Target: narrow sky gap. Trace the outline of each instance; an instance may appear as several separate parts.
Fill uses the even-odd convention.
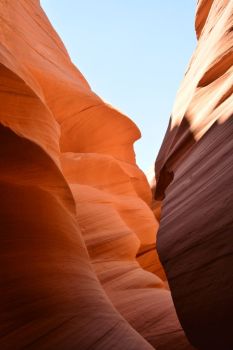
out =
[[[61,37],[74,63],[81,71],[93,89],[98,95],[131,118],[140,128],[142,135],[141,140],[136,143],[135,148],[138,165],[145,171],[153,164],[164,136],[177,90],[186,70],[190,57],[196,45],[196,40],[194,29],[195,0],[162,0],[99,0],[88,0],[84,1],[78,0],[41,0],[42,6],[56,30]]]

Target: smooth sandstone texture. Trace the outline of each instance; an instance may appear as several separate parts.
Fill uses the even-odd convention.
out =
[[[198,43],[183,81],[177,95],[169,126],[155,165],[157,183],[155,199],[163,200],[161,221],[158,236],[158,251],[166,273],[178,315],[182,325],[190,341],[199,349],[233,349],[233,216],[233,117],[233,30],[233,0],[203,0],[198,2],[196,17],[196,27]]]
[[[61,41],[53,29],[37,0],[0,0],[0,97],[1,101],[0,118],[0,163],[1,219],[0,270],[1,274],[0,293],[0,348],[5,350],[28,349],[159,349],[191,349],[177,318],[170,292],[166,287],[165,276],[155,249],[155,240],[158,224],[151,210],[151,191],[145,176],[135,164],[133,144],[140,136],[140,132],[133,122],[95,95],[82,75],[72,63]]]

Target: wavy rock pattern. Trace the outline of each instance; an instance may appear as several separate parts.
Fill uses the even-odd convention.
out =
[[[160,257],[166,272],[178,315],[182,325],[190,341],[199,349],[233,349],[233,324],[232,320],[233,308],[233,214],[233,159],[232,155],[233,145],[233,94],[233,30],[233,0],[200,0],[197,7],[196,20],[196,28],[198,43],[184,79],[178,92],[169,126],[156,163],[157,184],[155,197],[163,202],[162,218],[158,235],[158,248]]]
[[[0,150],[1,232],[0,259],[1,282],[0,349],[28,349],[191,349],[177,319],[170,293],[164,282],[165,277],[155,249],[155,240],[158,224],[150,208],[151,194],[147,180],[135,163],[133,144],[140,136],[140,132],[131,120],[104,102],[92,92],[84,78],[72,63],[63,45],[36,0],[0,0],[0,7],[0,97],[1,101],[0,120],[1,146]]]

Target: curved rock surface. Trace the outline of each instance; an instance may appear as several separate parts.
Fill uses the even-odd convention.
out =
[[[179,319],[190,341],[199,349],[233,349],[233,240],[233,158],[232,154],[233,148],[233,65],[233,0],[200,0],[197,7],[196,20],[196,28],[198,43],[183,81],[177,95],[169,126],[155,165],[157,181],[155,198],[163,202],[162,216],[158,236],[158,251],[166,272]]]
[[[166,287],[164,274],[155,249],[155,236],[159,225],[151,210],[151,191],[145,176],[135,164],[133,144],[140,136],[140,132],[133,122],[121,113],[105,103],[93,93],[85,79],[72,63],[62,43],[36,0],[1,0],[0,5],[0,97],[1,101],[0,120],[1,147],[0,151],[1,231],[0,260],[1,281],[0,348],[5,350],[28,349],[171,349],[191,349],[177,318],[170,292]]]

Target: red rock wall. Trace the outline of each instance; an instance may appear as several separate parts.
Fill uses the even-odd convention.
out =
[[[158,236],[158,251],[167,275],[178,315],[182,325],[191,343],[199,349],[233,349],[233,240],[233,127],[233,98],[232,94],[233,78],[233,0],[203,0],[198,2],[196,17],[196,27],[198,43],[183,81],[177,95],[169,126],[156,163],[157,188],[155,197],[163,202],[162,216]]]
[[[1,0],[0,5],[0,74],[1,78],[0,91],[1,106],[0,115],[1,152],[0,160],[1,222],[0,269],[1,273],[0,318],[0,348],[13,350],[25,348],[36,349],[191,349],[176,316],[170,293],[163,282],[164,276],[155,248],[155,240],[158,224],[150,208],[151,196],[149,185],[144,175],[135,164],[133,144],[140,136],[139,130],[131,120],[104,102],[93,93],[85,79],[72,63],[63,45],[36,0]]]

